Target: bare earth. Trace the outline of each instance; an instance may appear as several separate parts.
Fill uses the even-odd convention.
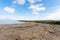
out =
[[[12,24],[0,25],[0,40],[60,40],[60,25],[53,25],[41,23],[28,23],[24,24]]]

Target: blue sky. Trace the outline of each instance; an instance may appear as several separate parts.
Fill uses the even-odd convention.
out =
[[[0,20],[60,20],[60,0],[0,0]]]

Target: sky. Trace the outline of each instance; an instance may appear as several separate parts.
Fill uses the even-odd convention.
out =
[[[60,0],[0,0],[0,20],[60,20]]]

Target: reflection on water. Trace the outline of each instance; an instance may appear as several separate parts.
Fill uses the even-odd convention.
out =
[[[15,20],[0,20],[0,24],[20,24],[24,22],[19,22]]]

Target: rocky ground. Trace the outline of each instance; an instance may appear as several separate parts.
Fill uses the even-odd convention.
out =
[[[23,24],[12,24],[0,25],[0,40],[60,40],[60,25],[53,25],[41,23],[27,23]]]

